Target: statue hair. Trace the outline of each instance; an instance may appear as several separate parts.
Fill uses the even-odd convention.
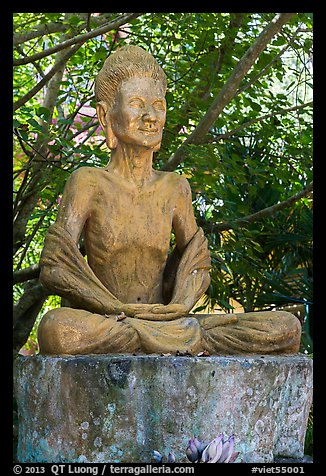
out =
[[[166,89],[166,76],[162,69],[154,57],[139,46],[128,45],[118,49],[106,59],[96,78],[95,85],[95,94],[96,102],[105,101],[111,109],[114,104],[117,91],[122,81],[128,79],[138,76],[143,76],[152,78],[158,81],[162,84],[165,95]]]

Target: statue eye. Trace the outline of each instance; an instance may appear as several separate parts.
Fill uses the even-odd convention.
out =
[[[133,98],[135,99],[130,100],[129,105],[133,106],[131,107],[139,108],[143,108],[144,106],[144,104],[142,100],[137,98]]]
[[[153,105],[153,107],[157,110],[164,111],[165,109],[165,105],[163,101],[159,100],[160,101],[155,101]]]

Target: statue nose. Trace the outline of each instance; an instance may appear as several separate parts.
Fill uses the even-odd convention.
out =
[[[144,113],[142,117],[145,122],[149,122],[151,123],[156,121],[156,115],[154,111],[152,110],[147,110],[146,113]]]

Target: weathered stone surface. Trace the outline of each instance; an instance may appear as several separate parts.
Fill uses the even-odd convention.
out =
[[[276,463],[290,463],[288,464],[295,463],[313,463],[313,458],[309,456],[306,455],[300,458],[285,458],[287,457],[281,458],[283,457],[275,458],[274,461]]]
[[[237,462],[272,462],[275,457],[303,458],[304,439],[309,409],[312,401],[312,360],[304,356],[188,357],[163,356],[91,355],[91,356],[37,357],[19,357],[15,364],[15,386],[19,415],[18,460],[22,462],[150,462],[153,449],[163,452],[174,451],[178,462],[185,461],[184,454],[188,439],[194,435],[208,441],[221,432],[228,436],[234,433],[236,438],[236,450],[241,451]]]

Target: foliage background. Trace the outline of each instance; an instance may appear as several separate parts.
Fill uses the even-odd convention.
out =
[[[232,312],[239,305],[246,311],[284,307],[296,313],[303,326],[301,351],[309,354],[313,352],[312,341],[312,73],[313,50],[311,13],[41,13],[15,13],[13,17],[14,33],[14,111],[13,130],[14,284],[14,353],[37,353],[37,326],[43,314],[49,309],[60,305],[60,298],[48,294],[38,281],[39,259],[47,229],[54,222],[65,183],[70,173],[80,166],[105,166],[109,158],[104,138],[95,115],[94,78],[108,55],[125,44],[136,44],[151,52],[162,66],[168,78],[167,119],[161,150],[155,154],[154,168],[185,174],[191,185],[196,218],[208,238],[213,262],[211,286],[194,311]]]

